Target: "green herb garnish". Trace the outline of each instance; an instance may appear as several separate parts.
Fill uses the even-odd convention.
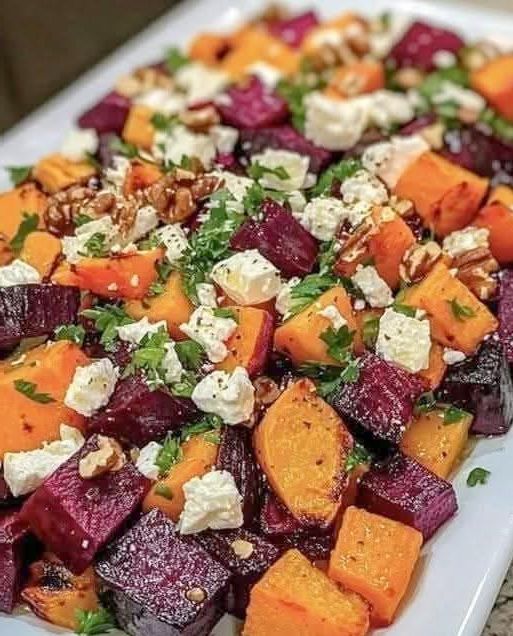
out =
[[[379,330],[379,324],[380,320],[379,317],[374,316],[366,316],[363,323],[362,332],[363,341],[365,345],[368,349],[374,349],[377,339]]]
[[[285,180],[290,178],[290,176],[286,169],[282,166],[278,166],[274,168],[269,167],[264,165],[257,161],[249,166],[247,171],[249,176],[255,180],[259,180],[266,175],[271,175],[276,177],[281,180]]]
[[[330,289],[337,284],[338,280],[334,275],[326,274],[312,274],[307,276],[291,289],[291,299],[292,301],[289,316],[293,316],[299,313],[311,304],[326,291]]]
[[[82,347],[84,341],[85,335],[85,329],[80,325],[61,325],[55,329],[54,336],[55,340],[68,340]]]
[[[416,310],[415,308],[405,304],[401,303],[395,302],[392,307],[395,312],[398,313],[402,314],[408,317],[415,318],[416,314]]]
[[[230,308],[214,308],[213,311],[214,316],[220,318],[231,319],[238,323],[239,322],[238,315],[234,309]]]
[[[25,240],[29,234],[37,230],[39,223],[39,216],[36,214],[29,214],[26,212],[22,213],[23,218],[14,237],[10,240],[10,246],[15,253],[18,253],[22,250]]]
[[[356,159],[351,158],[349,159],[343,159],[338,163],[329,167],[320,177],[317,183],[309,192],[312,199],[323,195],[329,195],[331,191],[334,182],[342,182],[351,177],[357,172],[362,169],[362,165],[360,161]]]
[[[166,65],[169,71],[173,74],[178,70],[184,66],[190,63],[190,59],[177,48],[172,46],[166,53]]]
[[[342,372],[344,371],[338,366],[327,365],[311,362],[302,364],[298,369],[300,373],[314,380],[318,394],[325,399],[329,399],[343,383]]]
[[[203,363],[205,358],[205,352],[203,347],[198,343],[192,340],[183,340],[175,343],[175,351],[183,367],[190,370],[198,370]]]
[[[84,244],[84,252],[79,252],[82,256],[99,258],[103,257],[107,255],[109,251],[108,247],[106,244],[106,235],[100,232],[96,232],[90,236]]]
[[[157,263],[155,267],[157,274],[157,280],[152,283],[149,288],[148,296],[152,297],[160,295],[165,292],[166,285],[169,278],[174,268],[172,264],[166,259],[162,261]],[[143,249],[149,249],[147,246]]]
[[[214,443],[220,443],[219,432],[222,426],[222,420],[219,416],[212,414],[206,414],[198,421],[186,426],[181,430],[180,437],[182,442],[186,441],[192,437],[200,434],[204,435],[211,432],[213,435],[208,437],[207,441]]]
[[[118,137],[114,137],[110,142],[110,150],[116,154],[120,154],[130,159],[135,158],[139,156],[139,151],[136,145],[128,142],[124,141]]]
[[[490,108],[485,108],[480,115],[480,121],[487,125],[495,135],[504,140],[509,141],[513,141],[513,123],[500,116],[497,112]]]
[[[467,485],[470,487],[474,487],[479,484],[482,485],[486,484],[491,473],[490,471],[481,467],[475,467],[469,474],[467,480]]]
[[[417,414],[430,412],[436,408],[436,399],[432,391],[421,394],[418,398],[413,411]]]
[[[253,216],[260,212],[261,206],[265,200],[269,198],[278,201],[282,202],[286,200],[286,193],[273,190],[264,189],[259,183],[253,182],[247,190],[242,200],[243,208],[248,216]]]
[[[116,627],[115,620],[108,610],[104,608],[100,608],[93,611],[79,610],[76,611],[77,624],[76,633],[92,636],[107,633]]]
[[[18,379],[14,381],[14,386],[16,390],[32,401],[44,404],[55,402],[55,400],[52,396],[47,393],[37,393],[37,386],[35,383],[22,379]]]
[[[463,410],[451,405],[445,408],[444,412],[444,416],[443,420],[444,424],[449,425],[460,421],[470,415],[467,411]]]
[[[73,217],[73,222],[76,227],[81,227],[81,226],[91,222],[94,220],[92,217],[86,214],[82,213],[79,214]]]
[[[27,165],[23,166],[7,166],[6,170],[13,185],[16,187],[20,185],[29,179],[32,171],[33,167],[32,165]]]
[[[349,331],[348,325],[345,325],[336,330],[332,326],[320,334],[320,339],[326,343],[328,355],[337,361],[343,364],[347,364],[351,359],[351,347],[354,335],[354,332]]]
[[[452,312],[454,316],[458,321],[463,322],[468,319],[476,316],[476,312],[470,307],[465,305],[460,304],[456,298],[447,301],[450,306]]]
[[[118,338],[117,327],[124,326],[136,322],[121,308],[114,305],[106,305],[102,307],[98,306],[93,308],[82,311],[81,314],[87,318],[94,320],[96,329],[102,334],[100,341],[107,351],[112,351]]]
[[[154,493],[157,495],[162,497],[168,500],[172,500],[173,499],[173,495],[171,490],[167,485],[163,484],[157,484],[154,489]]]
[[[155,461],[155,465],[159,468],[159,476],[161,477],[167,475],[172,466],[177,463],[182,459],[183,455],[181,448],[180,440],[171,434],[168,434],[163,444],[162,448],[159,452]]]
[[[367,450],[359,443],[355,443],[354,447],[347,457],[345,467],[346,472],[350,473],[357,467],[362,464],[368,464],[371,460],[371,456]]]
[[[168,331],[163,327],[156,332],[152,333],[147,333],[141,340],[137,349],[133,352],[131,361],[124,371],[124,376],[132,374],[139,370],[143,371],[150,385],[154,387],[164,384],[162,373],[162,364],[167,352],[166,346],[170,341]]]
[[[150,121],[152,125],[156,130],[164,132],[169,132],[178,122],[178,118],[175,116],[167,116],[162,113],[156,112],[152,116]]]

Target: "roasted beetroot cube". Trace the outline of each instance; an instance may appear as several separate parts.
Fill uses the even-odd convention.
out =
[[[130,363],[135,346],[123,341],[117,341],[108,351],[99,341],[99,335],[96,331],[92,335],[89,331],[86,335],[83,347],[84,352],[91,358],[101,358],[106,357],[110,359],[114,365],[123,369]]]
[[[9,487],[6,482],[1,471],[0,472],[0,508],[3,508],[11,506],[15,504],[16,500],[12,494]]]
[[[261,128],[281,124],[288,117],[288,105],[280,96],[266,88],[258,78],[252,77],[245,86],[233,86],[226,93],[225,99],[220,99],[217,106],[224,123],[239,128]]]
[[[18,343],[22,338],[35,337],[51,334],[59,325],[74,323],[77,318],[80,300],[80,291],[74,287],[46,284],[26,284],[0,288],[0,348],[7,348]]]
[[[296,533],[284,535],[276,535],[268,538],[282,552],[292,549],[297,549],[312,562],[329,560],[330,553],[334,545],[333,535],[331,533],[325,534],[310,534],[306,532],[296,532]]]
[[[111,471],[90,479],[80,478],[78,467],[80,459],[98,448],[98,438],[94,436],[88,440],[81,450],[70,458],[37,489],[24,505],[21,512],[21,518],[28,523],[39,539],[63,561],[65,565],[75,573],[81,573],[89,566],[97,552],[109,541],[136,510],[150,487],[150,482],[130,463],[126,463],[119,471]]]
[[[279,557],[282,551],[266,539],[243,528],[229,531],[207,531],[194,535],[194,539],[215,559],[231,572],[233,577],[226,598],[226,611],[243,620],[249,600],[249,593],[251,588]]]
[[[106,96],[79,117],[78,124],[80,128],[94,128],[98,134],[107,133],[111,133],[120,134],[127,118],[131,103],[128,98],[114,91]]]
[[[414,527],[422,533],[425,541],[429,539],[441,525],[456,513],[458,507],[455,493],[451,484],[437,476],[412,458],[398,452],[388,463],[378,467],[374,467],[362,478],[358,493],[358,504],[370,511]]]
[[[399,68],[414,67],[427,71],[435,70],[436,66],[434,59],[438,51],[445,51],[456,54],[464,45],[463,40],[456,34],[451,31],[433,26],[422,22],[417,21],[412,24],[404,35],[395,45],[389,55],[389,59]]]
[[[438,395],[440,401],[447,402],[469,411],[475,415],[471,429],[473,433],[487,435],[500,435],[506,433],[513,423],[513,388],[510,371],[502,345],[498,339],[490,338],[481,347],[475,356],[459,364],[450,367],[439,390]]]
[[[419,116],[415,119],[401,128],[398,132],[399,135],[406,136],[410,136],[419,133],[426,128],[436,123],[437,117],[435,113],[428,113],[428,114]]]
[[[118,540],[110,546],[100,558],[95,568],[100,580],[101,591],[104,601],[113,610],[121,628],[133,636],[207,636],[223,612],[222,605],[230,577],[230,572],[192,539],[181,537],[170,520],[158,510],[153,510],[142,518]]]
[[[263,495],[260,516],[260,526],[261,530],[264,534],[269,536],[278,535],[287,535],[299,532],[303,530],[303,526],[301,524],[278,499],[274,493],[267,487]]]
[[[513,270],[507,270],[502,273],[500,281],[500,293],[498,313],[499,323],[499,328],[498,335],[501,343],[508,363],[513,366]]]
[[[232,474],[242,499],[245,525],[251,525],[257,518],[260,488],[260,475],[252,452],[251,431],[245,427],[225,426],[222,435],[217,458],[216,466],[218,470],[226,470]]]
[[[300,224],[286,208],[272,200],[265,200],[261,209],[263,216],[261,220],[251,218],[246,221],[233,236],[231,240],[231,247],[236,250],[256,249],[277,267],[285,277],[304,276],[313,270],[318,254],[318,244],[314,237],[306,230]]]
[[[215,164],[219,169],[237,173],[243,172],[243,170],[239,163],[236,155],[231,153],[223,153],[217,155],[215,159]]]
[[[23,557],[26,541],[28,528],[20,519],[18,512],[8,511],[0,513],[0,611],[10,613],[13,609],[15,605],[20,587],[22,577],[24,561]]]
[[[378,440],[398,444],[403,436],[406,426],[412,417],[414,404],[423,391],[423,385],[419,379],[403,370],[391,365],[372,353],[367,353],[359,360],[360,373],[357,382],[342,384],[332,401],[335,410],[349,422],[362,428]]]
[[[274,35],[290,46],[297,48],[300,46],[306,36],[319,22],[317,15],[312,11],[308,11],[292,17],[279,20],[271,21],[268,25],[269,31]]]
[[[317,174],[327,167],[334,155],[328,150],[316,146],[295,129],[288,125],[283,125],[267,128],[242,130],[240,138],[241,144],[241,148],[246,157],[262,152],[267,148],[280,149],[296,152],[304,156],[308,156],[310,160],[309,169],[312,172]]]
[[[152,441],[163,439],[168,431],[175,430],[191,420],[197,413],[193,403],[188,399],[174,396],[165,389],[157,389],[152,391],[142,377],[138,375],[133,375],[121,380],[117,385],[115,390],[107,407],[90,418],[87,425],[89,433],[99,433],[116,438],[120,441],[141,447]]]

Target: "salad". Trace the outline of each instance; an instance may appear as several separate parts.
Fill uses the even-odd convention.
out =
[[[0,401],[3,409],[0,442],[0,611],[10,613],[20,602],[51,623],[84,634],[106,634],[117,626],[132,636],[207,636],[226,612],[244,621],[243,636],[277,636],[288,633],[324,636],[359,636],[394,622],[406,593],[414,594],[413,575],[423,546],[458,510],[452,479],[471,436],[504,436],[513,424],[513,180],[513,45],[494,38],[468,43],[451,30],[389,14],[370,19],[350,12],[324,21],[313,10],[296,16],[275,7],[229,34],[199,33],[184,52],[172,47],[163,59],[118,79],[113,91],[81,115],[60,149],[28,166],[10,167],[13,189],[0,195]],[[491,474],[484,465],[466,475],[468,488],[485,485]]]

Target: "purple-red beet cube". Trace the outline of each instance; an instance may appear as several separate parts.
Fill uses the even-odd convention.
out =
[[[264,534],[269,536],[278,535],[286,535],[296,533],[302,531],[303,527],[301,524],[278,499],[268,487],[264,492],[262,500],[262,505],[260,513],[260,526],[261,530]]]
[[[24,547],[27,534],[27,526],[21,521],[17,512],[5,511],[0,514],[0,611],[10,613],[13,609],[16,603],[22,577]]]
[[[192,539],[181,537],[170,520],[158,510],[153,510],[142,518],[118,540],[109,547],[98,561],[95,568],[100,580],[101,592],[104,602],[113,610],[121,628],[133,636],[207,636],[222,614],[224,597],[230,578],[230,572]]]
[[[414,403],[423,391],[423,385],[417,377],[403,370],[391,365],[372,353],[366,353],[359,361],[360,374],[356,382],[342,384],[332,400],[333,408],[351,424],[355,424],[371,434],[375,439],[396,444],[399,443],[413,414]]]
[[[500,281],[500,294],[498,311],[499,325],[498,335],[504,351],[508,364],[513,365],[513,270],[507,270],[502,273]]]
[[[456,513],[458,507],[455,493],[451,484],[433,473],[413,459],[398,452],[387,464],[372,468],[361,480],[358,493],[358,504],[369,511],[398,521],[415,528],[422,533],[425,541],[429,539],[441,525]]]
[[[108,94],[97,103],[79,117],[78,124],[80,128],[94,128],[98,134],[109,133],[120,134],[126,121],[131,104],[130,100],[126,97],[114,91]]]
[[[450,367],[439,390],[438,395],[440,401],[447,402],[469,411],[474,414],[474,418],[471,429],[472,433],[487,435],[500,435],[506,433],[513,423],[513,387],[510,370],[500,341],[494,338],[485,341],[475,356],[468,360]]]
[[[301,44],[308,33],[319,24],[318,16],[312,11],[308,11],[288,18],[273,21],[268,24],[269,31],[274,35],[290,46],[297,48],[301,46]]]
[[[242,251],[250,249],[256,249],[277,267],[285,277],[304,276],[312,271],[318,255],[318,244],[314,237],[306,230],[300,224],[286,208],[272,200],[265,200],[261,209],[263,216],[262,220],[248,219],[239,229],[231,239],[231,247],[236,250]]]
[[[90,565],[97,552],[102,549],[137,509],[150,487],[150,482],[130,463],[126,463],[119,471],[111,471],[90,479],[81,478],[78,468],[80,459],[98,448],[98,441],[95,435],[87,441],[83,448],[60,467],[36,490],[23,506],[21,513],[22,519],[28,523],[38,538],[63,561],[66,566],[75,573],[81,573]]]
[[[325,534],[309,534],[305,531],[286,535],[276,535],[269,538],[270,541],[283,552],[292,549],[297,549],[311,561],[324,561],[329,560],[330,553],[334,545],[333,535],[331,533]]]

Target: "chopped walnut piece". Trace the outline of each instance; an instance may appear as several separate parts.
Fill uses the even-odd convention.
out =
[[[419,135],[426,141],[433,150],[439,150],[443,148],[444,144],[444,135],[446,131],[445,125],[441,121],[428,126],[419,131]]]
[[[488,300],[493,296],[497,289],[498,283],[496,279],[491,275],[499,270],[499,265],[487,247],[481,247],[467,252],[453,259],[452,267],[457,269],[456,277],[468,287],[476,296],[482,300]]]
[[[79,473],[81,478],[86,479],[92,479],[108,472],[115,472],[121,469],[126,463],[126,458],[122,449],[118,442],[111,438],[100,435],[98,437],[98,450],[92,451],[82,457],[79,463]]]
[[[168,90],[172,89],[174,85],[173,79],[163,70],[157,67],[144,67],[138,69],[131,74],[120,77],[115,84],[115,90],[120,94],[128,98],[132,98],[153,89],[160,88]]]
[[[60,237],[73,234],[75,229],[75,220],[78,215],[85,212],[85,208],[91,203],[97,193],[89,187],[79,185],[75,185],[64,190],[57,192],[49,198],[48,206],[44,213],[44,221],[47,230],[53,234]]]
[[[206,132],[213,126],[219,124],[221,120],[217,110],[213,106],[209,105],[202,108],[183,111],[179,116],[180,121],[188,128],[196,132]]]
[[[338,237],[342,246],[338,254],[338,258],[334,268],[335,272],[343,276],[351,275],[354,271],[353,263],[357,262],[361,262],[362,258],[368,253],[368,245],[371,237],[377,234],[379,230],[379,224],[371,217],[367,217],[352,234],[344,232]]]
[[[403,257],[403,261],[400,266],[400,275],[403,280],[410,283],[416,282],[424,278],[431,270],[434,265],[442,256],[442,248],[434,241],[429,241],[425,243],[416,243],[406,251]]]
[[[261,405],[268,406],[277,400],[281,393],[282,392],[276,382],[271,378],[267,376],[260,376],[254,380],[253,384],[255,389],[255,401],[257,406]]]
[[[393,77],[396,84],[400,87],[407,90],[408,89],[416,88],[421,85],[425,78],[425,74],[417,68],[404,68],[397,70]]]
[[[254,546],[251,542],[241,539],[236,539],[231,543],[231,547],[236,556],[244,560],[250,558],[254,551]]]
[[[119,228],[121,235],[125,237],[133,226],[137,215],[138,205],[135,199],[117,198],[114,203],[110,211],[111,216],[113,221]]]
[[[207,598],[207,594],[202,588],[198,587],[194,587],[186,591],[185,595],[188,600],[194,603],[202,603]]]
[[[13,259],[14,255],[8,237],[4,234],[0,232],[0,267],[9,264]]]

